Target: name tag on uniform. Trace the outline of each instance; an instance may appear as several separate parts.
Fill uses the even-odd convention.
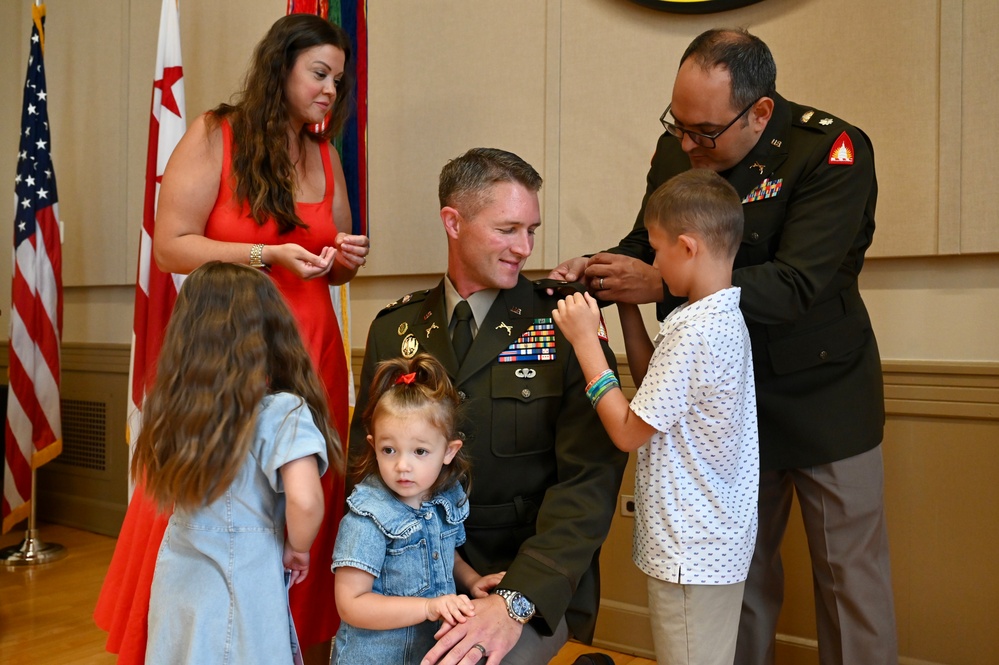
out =
[[[502,352],[498,355],[498,362],[552,361],[556,359],[555,327],[552,318],[536,318],[528,329]]]

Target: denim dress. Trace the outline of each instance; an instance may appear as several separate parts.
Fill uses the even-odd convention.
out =
[[[370,475],[354,489],[347,501],[349,510],[341,521],[333,554],[333,569],[346,566],[359,569],[374,575],[372,591],[387,596],[404,596],[429,598],[456,593],[453,573],[455,548],[465,542],[464,521],[468,514],[468,505],[463,489],[457,485],[435,496],[417,509],[409,507],[393,495],[375,475]],[[434,636],[441,623],[425,621],[417,625],[391,630],[369,630],[355,627],[342,620],[335,641],[332,663],[336,665],[393,665],[418,664],[435,643]]]
[[[316,454],[321,474],[327,469],[326,444],[302,399],[286,392],[263,397],[250,450],[233,483],[219,499],[194,511],[176,510],[171,517],[158,554],[152,585],[148,621],[146,664],[292,665],[291,621],[283,567],[285,500],[280,466],[300,458]]]

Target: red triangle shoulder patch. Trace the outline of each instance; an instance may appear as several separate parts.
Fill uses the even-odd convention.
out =
[[[829,154],[828,163],[835,165],[852,165],[854,162],[854,147],[851,140],[845,131],[840,134],[834,143]]]

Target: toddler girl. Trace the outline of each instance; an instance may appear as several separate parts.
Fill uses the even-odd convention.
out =
[[[342,620],[335,642],[332,663],[343,665],[418,663],[435,644],[434,635],[442,621],[453,624],[475,614],[467,594],[456,595],[456,583],[474,597],[484,597],[502,578],[502,573],[481,577],[454,550],[465,542],[463,522],[468,515],[467,490],[470,471],[456,427],[459,399],[442,365],[428,353],[380,363],[371,384],[371,398],[363,415],[369,446],[353,465],[352,474],[359,482],[348,499],[348,511],[341,522],[334,551],[336,603]]]

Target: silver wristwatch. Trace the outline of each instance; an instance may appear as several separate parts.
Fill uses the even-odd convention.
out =
[[[496,588],[493,592],[503,598],[506,604],[509,616],[516,621],[522,624],[526,624],[536,613],[535,605],[522,594],[517,591]]]

